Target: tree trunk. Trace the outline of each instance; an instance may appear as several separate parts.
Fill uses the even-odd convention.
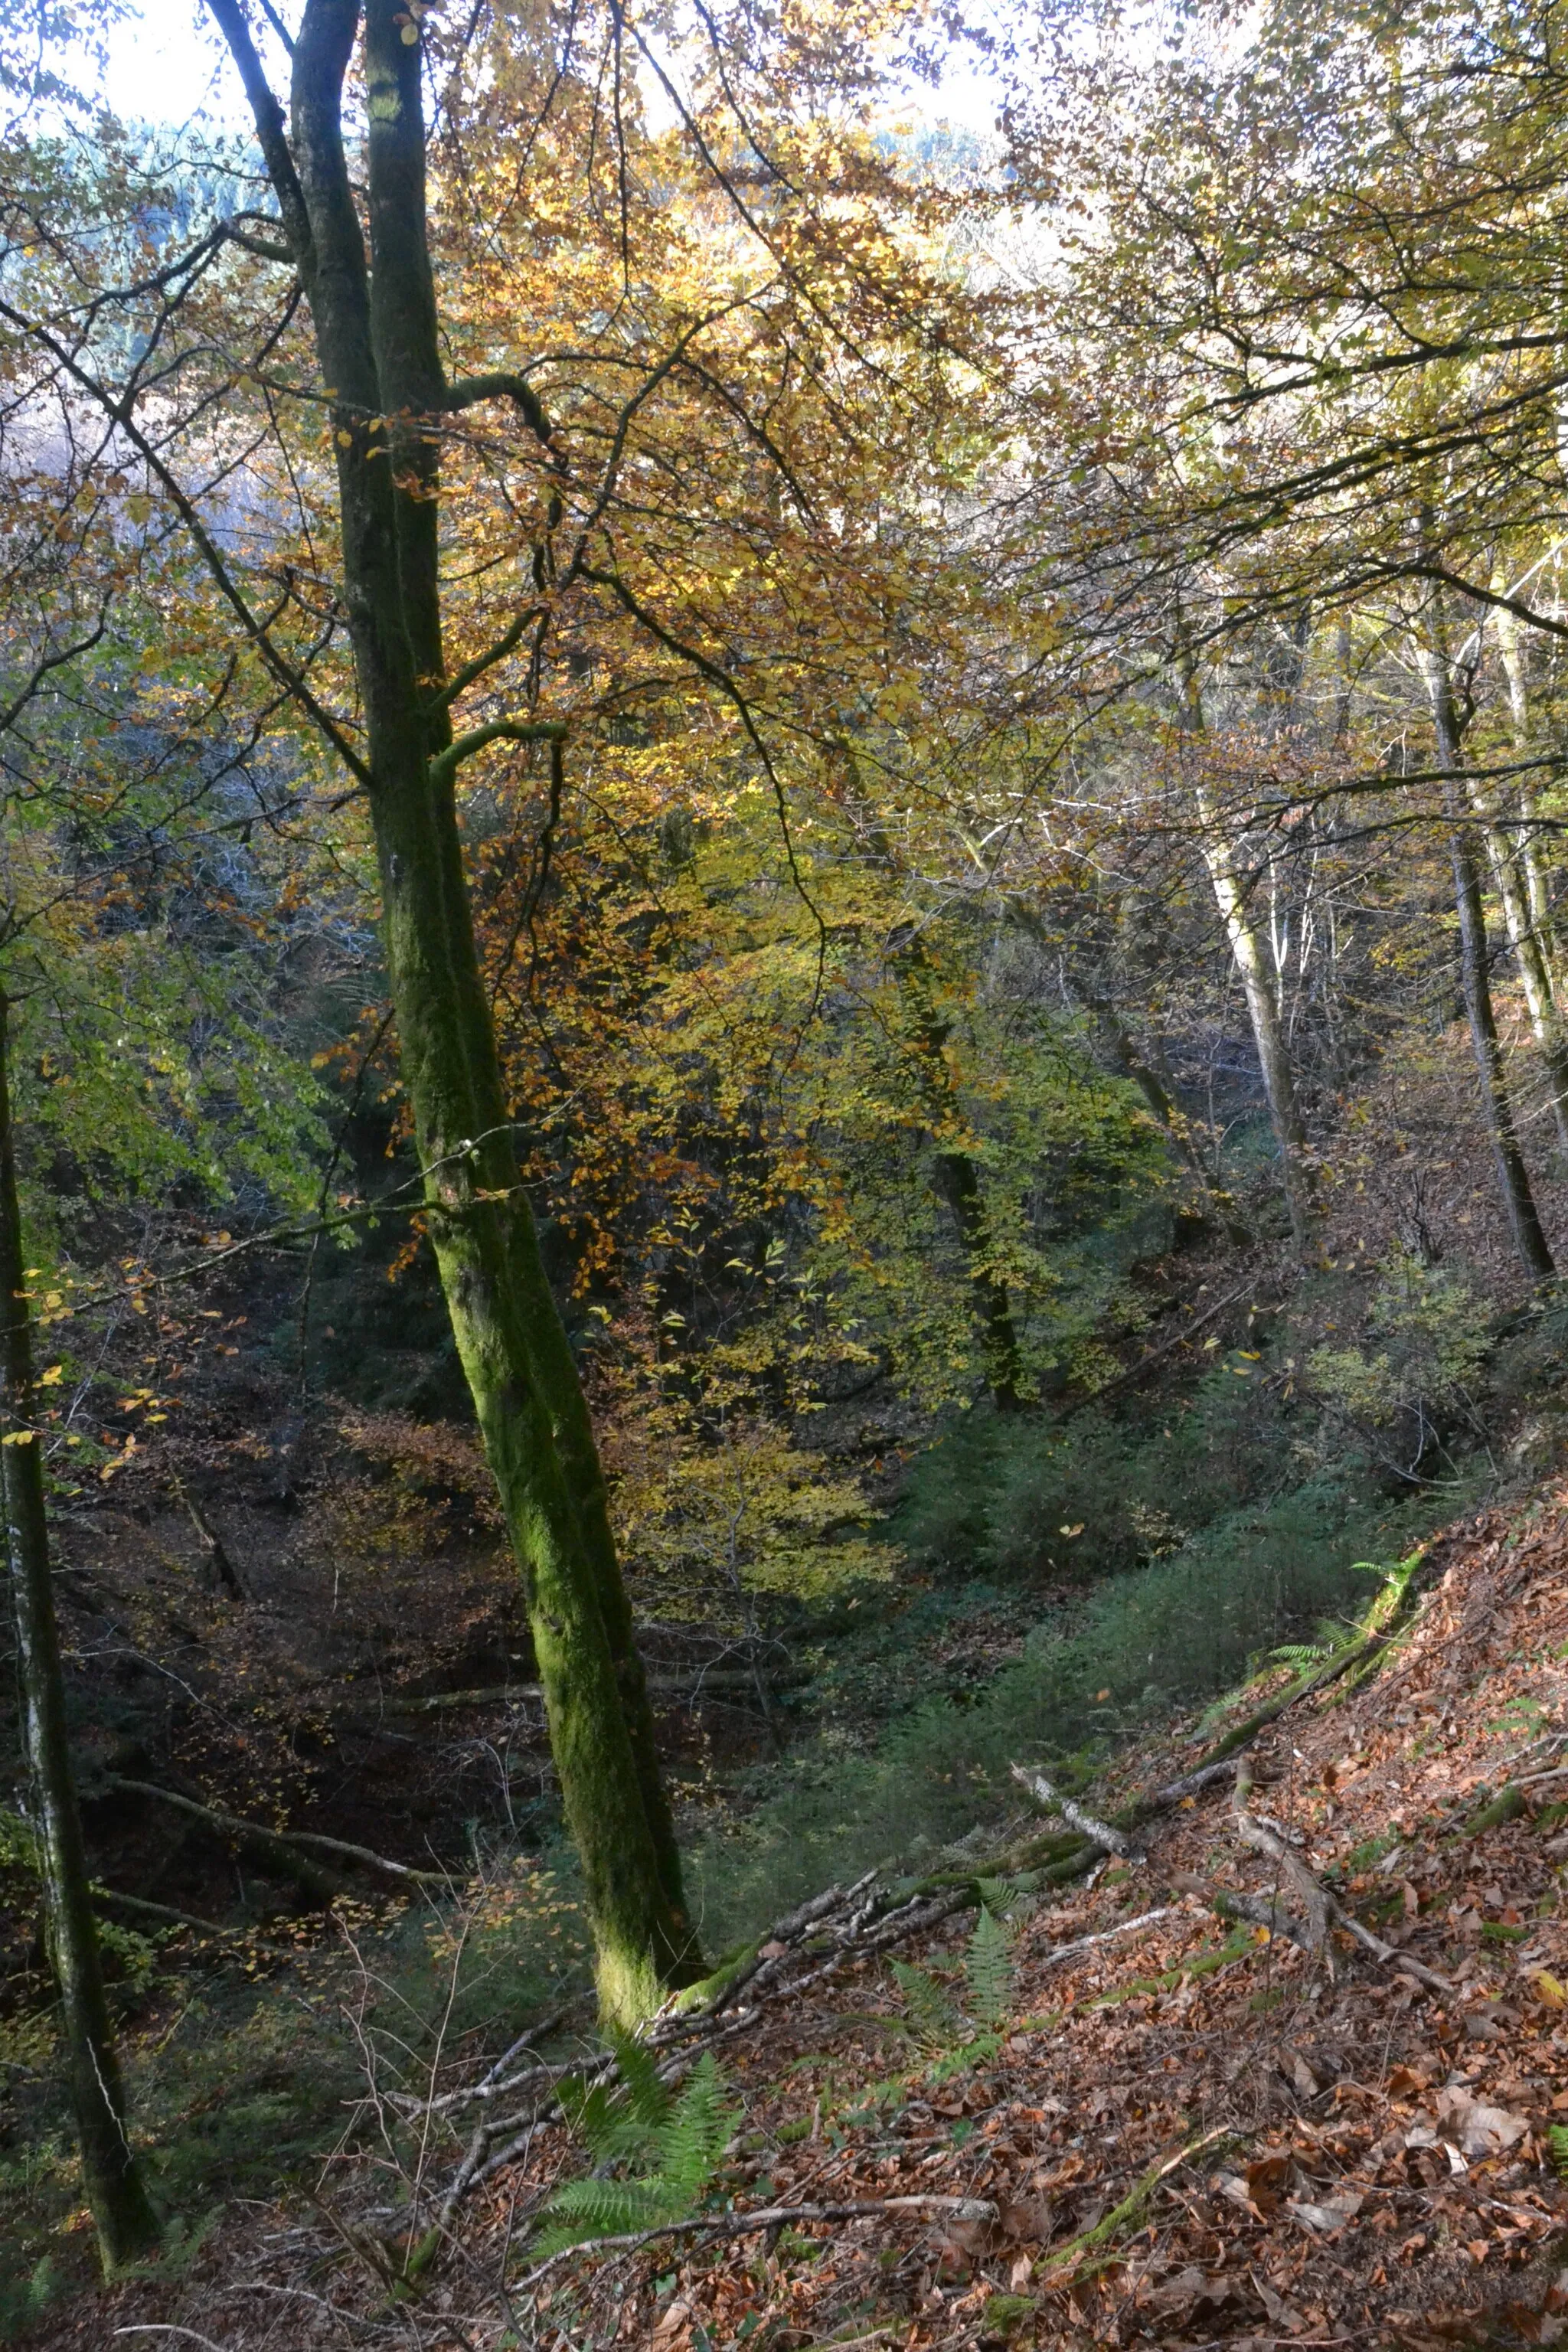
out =
[[[350,182],[342,132],[343,86],[360,19],[359,0],[309,0],[294,47],[291,125],[287,136],[236,0],[208,0],[242,73],[310,312],[323,382],[332,388],[345,600],[368,746],[369,799],[383,896],[383,937],[434,1247],[458,1350],[523,1580],[565,1814],[584,1870],[602,2005],[610,2020],[629,2023],[700,1967],[683,1903],[679,1861],[587,1408],[522,1189],[474,937],[456,816],[457,755],[444,704],[435,423],[454,403],[442,372],[426,220],[421,47],[394,0],[371,0],[364,15],[371,268]],[[510,729],[515,739],[559,739],[560,729],[539,722]]]
[[[1529,918],[1549,993],[1555,1006],[1557,992],[1552,951],[1551,909],[1545,877],[1539,856],[1535,797],[1528,776],[1521,781],[1519,798],[1521,820],[1516,845]],[[1531,734],[1528,677],[1518,618],[1500,607],[1496,614],[1499,641],[1508,682],[1514,747],[1521,759],[1531,756]]]
[[[1194,799],[1204,833],[1203,854],[1245,996],[1265,1089],[1270,1121],[1280,1156],[1282,1187],[1297,1251],[1303,1255],[1310,1245],[1315,1204],[1310,1172],[1306,1163],[1307,1139],[1299,1107],[1276,990],[1271,984],[1231,845],[1210,786],[1198,772],[1194,778]],[[1184,677],[1184,734],[1190,739],[1203,735],[1205,723],[1195,675],[1188,668]]]
[[[1514,848],[1500,826],[1494,797],[1478,784],[1470,786],[1469,803],[1481,821],[1488,857],[1510,941],[1521,978],[1531,1028],[1547,1076],[1553,1118],[1561,1149],[1568,1154],[1568,1037],[1564,1037],[1539,938],[1520,886],[1523,877],[1514,861]]]
[[[1518,1140],[1491,997],[1484,909],[1471,825],[1462,788],[1456,779],[1445,785],[1445,803],[1452,824],[1450,845],[1459,938],[1462,988],[1478,1073],[1483,1112],[1494,1154],[1500,1185],[1519,1258],[1533,1282],[1549,1280],[1555,1272]],[[1434,646],[1420,649],[1419,659],[1427,687],[1439,766],[1454,774],[1460,765],[1460,732],[1455,709],[1441,607],[1436,614]]]
[[[988,1388],[998,1412],[1017,1412],[1028,1400],[1027,1384],[1007,1288],[990,1263],[990,1237],[983,1190],[973,1155],[943,1144],[942,1135],[962,1120],[944,1050],[950,1025],[939,1019],[931,996],[931,976],[916,936],[909,932],[895,936],[892,955],[901,997],[911,1022],[919,1082],[934,1146],[933,1185],[952,1214],[969,1271],[970,1285],[980,1326]]]
[[[102,1975],[68,1741],[63,1677],[54,1603],[41,1445],[34,1422],[34,1370],[8,1087],[5,998],[0,993],[0,1294],[8,1304],[0,1368],[0,1462],[30,1790],[45,1897],[47,1947],[60,2000],[71,2099],[78,2127],[84,2182],[105,2273],[110,2276],[157,2242],[158,2226],[126,2135],[123,2100]]]

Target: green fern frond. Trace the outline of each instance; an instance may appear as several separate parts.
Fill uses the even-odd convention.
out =
[[[951,2046],[962,2034],[962,2020],[943,1988],[926,1970],[896,1959],[890,1962],[891,1971],[902,1993],[907,2018],[917,2040],[929,2047],[943,2049]]]
[[[665,2179],[611,2180],[591,2178],[570,2182],[555,2192],[543,2210],[544,2226],[531,2243],[531,2255],[540,2260],[590,2239],[635,2233],[685,2217],[691,2200]]]
[[[619,2046],[622,2081],[613,2095],[601,2087],[563,2100],[575,2127],[598,2163],[642,2164],[647,2168],[631,2177],[575,2179],[558,2189],[544,2205],[531,2250],[540,2260],[593,2238],[632,2234],[687,2217],[700,2201],[718,2170],[740,2115],[726,2098],[723,2078],[711,2053],[703,2053],[677,2098],[658,2077],[652,2054],[644,2045],[628,2042]]]
[[[1324,1662],[1331,1653],[1322,1644],[1300,1643],[1287,1643],[1273,1649],[1269,1654],[1271,1662],[1293,1666],[1301,1670]]]
[[[614,2087],[600,2084],[585,2090],[581,2082],[572,2078],[562,2085],[560,2098],[569,2124],[599,2165],[614,2162],[633,2163],[645,2158],[657,2167],[657,2142],[673,2105],[670,2091],[659,2078],[654,2055],[645,2043],[626,2036],[616,2043],[619,2079]]]
[[[663,2126],[670,2113],[672,2101],[669,2088],[659,2077],[654,2054],[647,2043],[632,2036],[616,2038],[616,2047],[625,2109],[632,2119],[654,2130]]]
[[[1568,2180],[1568,2126],[1559,2124],[1549,2126],[1547,2137],[1551,2161],[1560,2178]]]
[[[680,2185],[689,2200],[694,2200],[715,2176],[741,2112],[726,2100],[722,2078],[711,2051],[700,2056],[659,2135],[658,2171],[672,2186]]]
[[[966,1952],[964,1963],[972,2013],[980,2024],[993,2031],[1005,2020],[1011,2005],[1014,1978],[1011,1937],[988,1906],[983,1905]]]

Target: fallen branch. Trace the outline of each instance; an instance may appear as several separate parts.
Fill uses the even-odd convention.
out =
[[[544,1686],[538,1683],[513,1684],[413,1696],[392,1694],[350,1719],[359,1722],[377,1721],[384,1717],[425,1716],[471,1708],[543,1702]],[[696,1703],[709,1691],[755,1692],[756,1677],[750,1669],[706,1669],[700,1666],[682,1675],[648,1675],[645,1681],[650,1696]],[[774,1687],[785,1688],[806,1678],[799,1670],[775,1671],[766,1677]],[[358,1695],[352,1685],[342,1696],[352,1703]]]
[[[1195,1769],[1202,1772],[1247,1747],[1261,1730],[1300,1702],[1321,1692],[1394,1640],[1396,1629],[1390,1627],[1351,1643],[1323,1665],[1300,1677],[1223,1737]]]
[[[1234,1777],[1237,1766],[1234,1757],[1226,1756],[1204,1765],[1153,1791],[1138,1801],[1143,1812],[1150,1813],[1172,1810],[1226,1779]]]
[[[1219,1299],[1174,1335],[1150,1350],[1134,1364],[1098,1389],[1073,1400],[1058,1411],[1058,1423],[1091,1405],[1098,1406],[1132,1388],[1208,1325],[1258,1289],[1259,1286],[1250,1279]]]
[[[173,1926],[217,1938],[258,1943],[265,1948],[281,1952],[289,1948],[275,1945],[246,1929],[229,1927],[143,1898],[95,1884],[89,1891],[94,1906],[109,1905],[166,1926]]]
[[[1242,1843],[1271,1861],[1300,1895],[1307,1906],[1307,1948],[1313,1953],[1325,1952],[1331,1978],[1332,1974],[1331,1956],[1326,1952],[1332,1896],[1275,1831],[1247,1811],[1253,1780],[1245,1765],[1237,1773],[1235,1792],[1235,1827]]]
[[[362,1846],[316,1832],[296,1831],[284,1833],[208,1807],[183,1794],[153,1784],[110,1775],[105,1784],[117,1791],[139,1795],[187,1813],[226,1834],[270,1853],[296,1879],[303,1869],[331,1895],[340,1889],[312,1865],[305,1848],[354,1863],[405,1883],[451,1892],[452,1882],[445,1873],[423,1871],[394,1861]]]
[[[1259,1926],[1305,1949],[1309,1948],[1307,1932],[1277,1902],[1219,1886],[1192,1874],[1178,1873],[1170,1877],[1173,1889],[1197,1896],[1222,1919]]]
[[[656,2052],[668,2053],[658,2069],[662,2081],[679,2081],[703,2049],[753,2029],[766,2013],[761,2004],[727,2015],[727,1999],[746,1968],[750,1990],[756,1990],[766,1965],[804,1958],[813,1963],[800,1975],[770,1974],[768,1997],[794,1999],[850,1961],[869,1957],[933,1927],[976,1898],[972,1882],[928,1899],[917,1894],[879,1916],[874,1872],[847,1889],[831,1888],[779,1921],[768,1937],[731,1964],[715,1993],[695,2009],[673,2009],[656,2019],[644,2039]],[[537,2088],[538,2097],[531,2108],[480,2122],[447,2192],[444,2209],[454,2212],[464,2197],[524,2153],[535,2129],[560,2115],[559,2086],[570,2075],[586,2090],[616,2081],[620,2067],[614,2053],[595,2062],[541,2066],[491,2086],[489,2097]],[[396,2100],[404,2112],[424,2112],[426,2102]],[[768,1948],[793,1937],[795,1943],[780,1955]]]
[[[510,2293],[521,2294],[572,2260],[584,2254],[635,2251],[663,2237],[700,2233],[710,2237],[742,2236],[807,2222],[825,2222],[886,2215],[904,2211],[929,2212],[959,2221],[996,2222],[998,2207],[989,2200],[930,2194],[914,2194],[888,2200],[857,2200],[837,2203],[770,2207],[744,2213],[691,2217],[640,2231],[588,2239],[545,2259],[513,2283]]]
[[[1129,2194],[1090,2228],[1047,2257],[1051,2269],[1040,2284],[1048,2290],[1070,2284],[1084,2255],[1109,2242],[1142,2212],[1164,2180],[1207,2147],[1232,2136],[1227,2127],[1217,2127],[1189,2142],[1170,2156],[1156,2162],[1137,2181]]]
[[[1011,1768],[1011,1777],[1027,1790],[1044,1808],[1059,1811],[1063,1819],[1089,1843],[1108,1853],[1132,1862],[1142,1862],[1147,1858],[1124,1832],[1089,1813],[1069,1798],[1060,1793],[1039,1769],[1014,1763]]]
[[[1110,1928],[1081,1937],[1057,1947],[1044,1956],[1037,1965],[1040,1968],[1051,1968],[1081,1956],[1084,1952],[1119,1937],[1142,1930],[1177,1915],[1180,1906],[1164,1906],[1119,1923]]]
[[[1458,1989],[1449,1980],[1384,1941],[1347,1911],[1273,1831],[1243,1810],[1244,1792],[1251,1784],[1237,1776],[1237,1828],[1243,1842],[1280,1866],[1309,1902],[1310,1949],[1323,1950],[1330,1925],[1342,1928],[1385,1966],[1392,1965],[1430,1990],[1448,1999],[1458,1998]]]

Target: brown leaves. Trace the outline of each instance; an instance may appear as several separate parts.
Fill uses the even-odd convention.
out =
[[[1461,2087],[1445,2091],[1438,2101],[1438,2118],[1445,2136],[1456,2141],[1464,2156],[1474,2158],[1489,2156],[1510,2148],[1527,2135],[1531,2125],[1526,2117],[1479,2102]]]
[[[1056,2210],[1048,2199],[1040,2195],[1005,2203],[1001,2209],[1000,2226],[1004,2239],[1013,2242],[1034,2244],[1048,2243],[1058,2226]]]

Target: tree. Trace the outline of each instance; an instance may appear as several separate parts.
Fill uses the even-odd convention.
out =
[[[450,712],[465,677],[449,680],[443,649],[436,421],[488,400],[510,396],[542,439],[550,429],[524,380],[448,383],[443,364],[427,226],[422,58],[416,20],[384,0],[364,9],[369,251],[352,185],[345,131],[345,86],[361,18],[356,0],[309,0],[292,51],[292,130],[289,131],[236,0],[212,0],[212,11],[242,75],[332,408],[344,600],[363,718],[365,754],[353,756],[374,827],[387,967],[436,1253],[458,1349],[521,1571],[568,1822],[584,1868],[605,2016],[630,2023],[697,1967],[672,1823],[655,1755],[651,1716],[610,1529],[602,1473],[576,1368],[541,1260],[532,1215],[521,1184],[475,945],[456,814],[456,771],[486,740],[559,740],[559,722],[503,719],[456,737]]]
[[[0,1360],[0,1467],[35,1826],[46,1899],[48,1951],[60,2000],[72,2105],[77,2122],[85,2186],[106,2274],[111,2275],[157,2242],[158,2225],[127,2136],[124,2100],[103,1979],[70,1757],[47,1517],[43,1436],[37,1412],[28,1276],[25,1261],[9,1081],[9,1003],[0,992],[0,1296],[6,1303],[4,1356]]]

